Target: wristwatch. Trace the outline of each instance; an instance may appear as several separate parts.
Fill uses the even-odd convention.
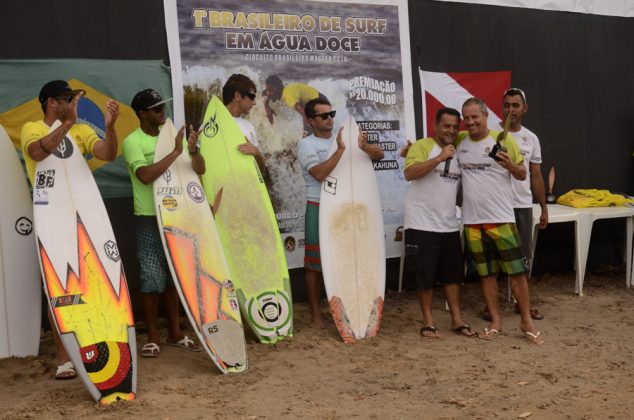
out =
[[[195,155],[199,153],[200,148],[197,144],[194,150],[195,151],[192,151],[188,150],[190,155]]]

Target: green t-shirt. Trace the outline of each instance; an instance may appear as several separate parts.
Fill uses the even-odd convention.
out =
[[[139,127],[125,138],[123,145],[123,155],[126,162],[132,183],[134,200],[134,215],[152,216],[156,215],[156,211],[154,203],[153,188],[152,184],[143,184],[136,175],[136,171],[141,167],[147,166],[154,163],[154,158],[158,136],[151,136],[147,134]]]

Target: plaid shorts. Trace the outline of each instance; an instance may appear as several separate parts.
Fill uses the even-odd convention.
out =
[[[139,277],[140,293],[164,293],[167,287],[174,287],[158,228],[158,224],[155,216],[135,216],[136,224],[137,256],[140,270]]]
[[[304,268],[314,271],[321,272],[322,270],[321,266],[319,240],[319,202],[307,201],[305,217],[305,247]]]
[[[479,276],[486,277],[497,274],[500,268],[509,275],[516,275],[528,272],[528,260],[521,251],[521,241],[515,223],[503,223],[501,224],[465,224],[464,235],[467,251],[467,258],[471,260]]]

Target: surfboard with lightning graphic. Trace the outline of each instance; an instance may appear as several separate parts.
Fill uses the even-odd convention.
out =
[[[67,135],[57,149],[45,159],[37,163],[33,183],[33,203],[37,250],[45,290],[57,329],[68,354],[91,396],[103,406],[118,400],[134,400],[136,393],[137,363],[135,330],[129,293],[120,255],[105,206],[89,167],[72,137]],[[56,121],[51,131],[61,124]]]

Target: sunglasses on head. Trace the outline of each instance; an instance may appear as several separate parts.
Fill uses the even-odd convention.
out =
[[[314,115],[314,118],[320,117],[323,120],[327,120],[329,116],[330,117],[334,119],[336,112],[335,110],[332,111],[323,113]]]
[[[256,93],[248,92],[244,92],[246,93],[242,93],[242,95],[247,97],[252,101],[254,101],[256,98]]]
[[[526,103],[526,96],[523,90],[518,88],[511,88],[507,90],[506,90],[503,96],[505,97],[505,96],[509,95],[513,96],[517,95],[521,96],[525,103]]]

